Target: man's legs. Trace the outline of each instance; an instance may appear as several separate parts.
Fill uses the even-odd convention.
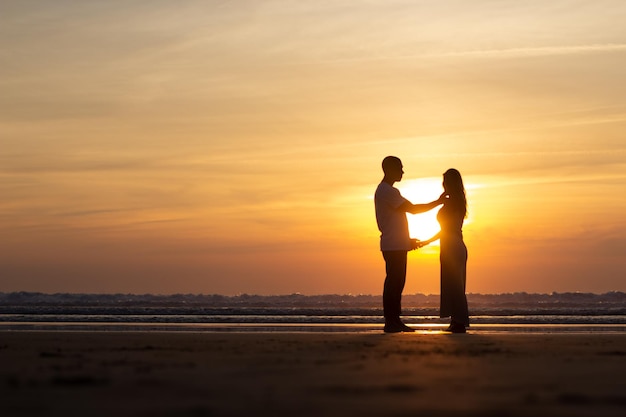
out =
[[[385,331],[390,332],[409,331],[413,330],[404,325],[400,320],[401,308],[401,298],[406,279],[407,261],[407,251],[383,251],[383,255],[386,265],[386,276],[383,293],[383,305],[385,321]]]

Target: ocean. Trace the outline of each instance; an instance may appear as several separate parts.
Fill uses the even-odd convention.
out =
[[[160,295],[144,294],[50,294],[27,292],[0,293],[0,330],[150,331],[263,332],[377,332],[382,330],[383,321],[380,295],[255,295],[243,294],[235,296],[191,294]],[[626,292],[609,292],[604,294],[574,293],[532,294],[526,293],[488,294],[467,294],[471,318],[470,332],[626,332]],[[448,325],[448,320],[438,317],[439,295],[409,294],[403,296],[403,321],[420,332],[439,332]]]

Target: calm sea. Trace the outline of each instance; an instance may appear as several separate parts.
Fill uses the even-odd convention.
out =
[[[265,332],[377,332],[382,330],[383,321],[380,296],[364,295],[332,295],[306,296],[299,294],[268,296],[243,295],[233,296],[180,294],[174,295],[90,294],[49,294],[20,292],[16,293],[0,293],[0,330],[156,331]],[[626,294],[619,291],[602,294],[573,293],[533,294],[522,293],[506,294],[468,294],[470,308],[471,332],[626,332]],[[438,317],[438,295],[412,294],[403,297],[404,321],[419,331],[436,332],[446,327],[449,321]]]

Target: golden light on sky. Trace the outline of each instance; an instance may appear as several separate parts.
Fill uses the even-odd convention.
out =
[[[415,203],[426,203],[436,199],[443,191],[442,182],[442,178],[424,178],[422,179],[409,179],[395,185],[401,192],[404,197]],[[421,213],[417,215],[408,215],[409,229],[411,237],[421,240],[426,240],[435,235],[440,229],[437,220],[437,216],[438,208],[425,213]],[[434,251],[428,250],[433,248],[425,248],[420,252],[434,252],[438,253],[438,248]],[[430,245],[438,247],[439,243],[437,240]]]
[[[442,181],[442,177],[436,178],[425,178],[404,180],[394,185],[401,191],[401,193],[404,197],[415,203],[426,203],[438,198],[443,191]],[[421,240],[426,240],[434,236],[440,229],[437,219],[437,215],[439,208],[427,212],[414,215],[407,215],[411,237]],[[420,254],[426,254],[439,256],[439,241],[436,241],[431,244],[420,249]],[[473,191],[481,185],[465,183],[466,197],[471,201],[473,195]],[[464,227],[467,228],[472,222],[472,213],[468,211],[468,215],[464,222]]]
[[[10,2],[0,9],[0,291],[180,293],[381,293],[384,271],[371,197],[382,176],[380,162],[387,154],[402,157],[406,174],[399,186],[414,203],[431,201],[441,193],[441,174],[451,166],[460,170],[468,187],[469,218],[463,232],[469,249],[468,292],[626,291],[626,133],[626,4],[622,1],[369,1],[178,1],[63,1]],[[406,292],[439,292],[437,247],[411,252]],[[433,230],[435,212],[411,219],[414,237],[427,238]]]

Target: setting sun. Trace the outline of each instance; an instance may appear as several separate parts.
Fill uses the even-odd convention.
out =
[[[441,178],[426,178],[424,179],[418,179],[404,180],[396,185],[404,197],[415,204],[427,203],[438,198],[443,191],[442,182]],[[413,215],[408,215],[409,228],[411,237],[422,240],[426,240],[436,234],[440,229],[439,225],[436,219],[438,208],[425,213]],[[438,241],[432,243],[431,246],[439,246]]]
[[[424,178],[420,179],[415,179],[403,180],[395,186],[401,191],[402,195],[414,204],[420,204],[429,202],[439,197],[443,190],[441,178]],[[440,231],[440,227],[437,218],[438,208],[428,212],[414,215],[407,215],[411,237],[421,240],[425,240],[430,238]],[[439,241],[436,241],[426,247],[421,249],[420,253],[438,253],[438,249],[432,250],[439,247]],[[480,186],[469,184],[465,184],[468,201],[468,207],[471,203],[471,190]],[[468,218],[465,219],[464,226],[472,222],[468,212]]]

